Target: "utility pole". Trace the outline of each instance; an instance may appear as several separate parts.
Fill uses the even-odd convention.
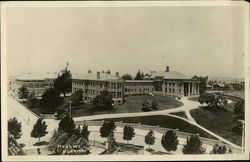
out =
[[[69,105],[70,103],[69,108],[69,113],[71,119],[72,117],[71,104],[71,101],[69,101]]]
[[[243,120],[238,120],[242,125],[242,153],[244,153],[245,141],[245,121]]]

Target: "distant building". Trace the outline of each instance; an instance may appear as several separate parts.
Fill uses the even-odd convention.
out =
[[[148,94],[150,93],[163,96],[172,96],[177,97],[184,96],[199,95],[199,81],[197,77],[188,76],[176,71],[170,71],[170,68],[167,66],[165,71],[151,71],[150,74],[144,77],[143,80],[124,80],[119,77],[119,73],[111,74],[111,72],[102,72],[92,73],[90,70],[88,73],[80,75],[72,75],[72,93],[81,89],[83,92],[83,99],[88,102],[93,101],[96,96],[100,94],[100,92],[104,90],[108,90],[111,94],[115,105],[123,103],[124,96],[129,95],[135,95]],[[22,86],[27,87],[30,93],[34,93],[36,97],[41,97],[45,90],[53,87],[55,79],[58,75],[56,73],[52,74],[46,73],[48,74],[38,75],[29,74],[18,77],[9,81],[9,91],[13,94],[18,95],[18,89]]]
[[[213,90],[223,90],[225,85],[224,83],[214,83],[212,87]]]
[[[28,73],[30,74],[25,74],[21,76],[19,76],[14,79],[13,78],[9,80],[8,85],[9,83],[9,93],[13,96],[17,97],[18,99],[18,89],[23,86],[25,86],[30,94],[33,93],[37,98],[41,97],[45,90],[49,88],[52,88],[54,84],[54,81],[57,75],[56,73],[52,74],[48,73],[44,74],[34,74]]]

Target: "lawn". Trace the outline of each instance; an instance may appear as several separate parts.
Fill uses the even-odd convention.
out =
[[[203,137],[215,139],[217,139],[199,128],[185,121],[174,117],[162,115],[152,115],[152,116],[134,117],[115,118],[109,119],[101,119],[104,120],[113,120],[116,122],[122,121],[125,123],[141,123],[141,124],[154,126],[159,125],[160,127],[174,129],[178,129],[183,132],[191,133],[195,134],[199,133],[201,137]]]
[[[234,111],[233,113],[234,105],[237,101],[236,100],[232,100],[232,102],[223,107],[225,108],[224,111],[216,112],[212,111],[208,109],[203,108],[191,110],[190,112],[192,116],[196,121],[197,123],[213,132],[226,139],[238,145],[241,145],[241,135],[239,135],[233,132],[232,129],[234,127],[238,125],[233,121],[235,115]]]
[[[72,116],[74,117],[85,116],[103,114],[123,113],[142,112],[142,109],[141,111],[143,101],[145,100],[151,103],[153,99],[153,97],[149,95],[135,95],[131,96],[125,97],[126,102],[124,104],[115,106],[112,110],[99,111],[95,109],[94,108],[92,104],[87,103],[83,103],[79,105],[72,105]],[[183,104],[172,97],[164,96],[155,96],[156,101],[157,99],[158,105],[158,110],[161,110],[175,108],[182,106]],[[63,104],[65,105],[60,106],[57,108],[50,111],[42,111],[40,107],[31,109],[33,111],[38,114],[42,113],[40,112],[47,113],[54,113],[56,109],[57,110],[62,111],[67,111],[69,107],[68,103]]]
[[[83,116],[93,115],[104,114],[124,113],[137,112],[142,112],[141,110],[143,101],[145,100],[151,103],[151,102],[153,99],[153,97],[149,95],[133,95],[135,96],[131,96],[125,97],[126,102],[124,104],[120,105],[114,106],[114,109],[110,110],[100,111],[94,109],[93,106],[94,105],[84,103],[84,104],[77,106],[72,107],[72,114],[74,117]],[[179,107],[183,105],[180,101],[178,101],[171,97],[156,96],[155,98],[157,101],[159,105],[158,106],[159,109],[157,110],[161,110],[175,108]]]

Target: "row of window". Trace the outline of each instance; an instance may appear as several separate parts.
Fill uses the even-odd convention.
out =
[[[176,92],[174,88],[173,89],[171,88],[165,88],[165,92],[168,93],[175,93]],[[181,94],[181,89],[179,89],[179,94]]]
[[[85,92],[85,94],[94,95],[98,95],[102,92],[101,91],[90,89],[86,89]],[[122,96],[122,92],[111,92],[113,98],[121,98]],[[74,91],[80,90],[82,88],[73,88]],[[83,93],[84,95],[84,92]]]
[[[110,83],[109,86],[109,88],[114,89],[121,89],[122,88],[122,84],[118,83]],[[101,87],[101,88],[105,86],[105,83],[88,83],[89,88],[90,87],[93,87],[98,86],[96,87]],[[86,83],[82,82],[73,82],[73,85],[78,85],[82,86]]]
[[[142,88],[144,89],[139,88],[138,90],[139,92],[144,91],[148,91],[152,90],[153,92],[154,88],[150,89],[152,88]],[[132,91],[136,92],[137,90],[138,89],[126,88],[125,87],[125,92],[131,92],[129,91],[134,92]]]
[[[143,85],[141,86],[145,85],[143,86],[148,85],[150,86],[151,84],[153,87],[153,82],[129,82],[125,83],[125,86],[134,86]]]
[[[110,83],[110,88],[113,89],[121,89],[122,88],[122,84],[120,83]]]
[[[165,82],[166,87],[167,86],[171,86],[173,87],[178,83],[169,83]],[[182,83],[179,83],[179,86],[182,86]]]
[[[116,92],[118,93],[114,92],[111,92],[112,98],[121,98],[122,96],[122,92]]]

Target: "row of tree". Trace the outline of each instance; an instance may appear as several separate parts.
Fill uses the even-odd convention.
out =
[[[76,126],[73,119],[67,114],[58,124],[58,129],[54,131],[54,132],[50,140],[49,150],[54,152],[56,154],[89,154],[89,146],[88,144],[90,131],[88,130],[88,126],[84,124],[82,127],[80,125]],[[205,149],[202,145],[202,141],[200,139],[198,135],[191,135],[188,139],[182,150],[183,154],[201,154],[205,153]],[[176,151],[179,143],[178,137],[175,130],[169,130],[162,136],[161,143],[164,149],[170,153]],[[38,119],[33,128],[31,132],[31,137],[38,138],[38,143],[41,137],[45,136],[48,132],[46,131],[47,127],[46,123],[42,119]],[[111,136],[114,136],[114,132],[116,128],[114,121],[105,121],[104,122],[100,129],[100,136],[103,138],[107,138]],[[13,118],[8,121],[8,131],[15,139],[19,139],[21,136],[21,123],[18,122],[16,118]],[[127,144],[135,135],[134,128],[127,124],[123,129],[123,139],[127,141]],[[216,144],[210,154],[219,154],[232,153],[232,149],[228,149],[224,146]],[[145,137],[145,143],[150,146],[155,144],[155,138],[154,133],[151,129]],[[77,145],[79,147],[73,147]]]
[[[149,74],[145,73],[147,74],[145,74],[139,70],[138,71],[135,76],[134,79],[132,75],[127,73],[122,76],[122,79],[127,80],[143,80],[145,76],[149,76]]]

